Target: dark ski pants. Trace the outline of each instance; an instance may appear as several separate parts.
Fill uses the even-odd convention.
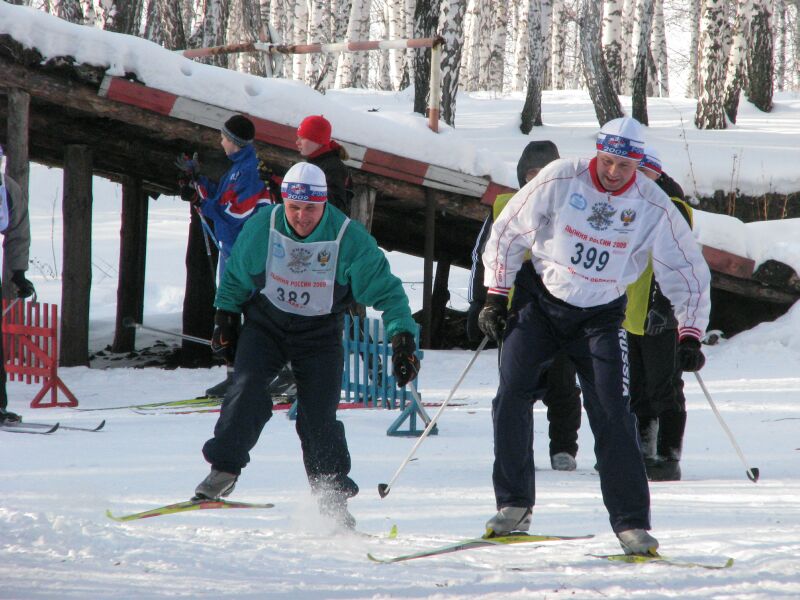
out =
[[[550,456],[563,452],[575,457],[578,450],[577,440],[581,422],[581,410],[580,389],[576,383],[576,369],[566,354],[562,352],[557,355],[545,374],[546,381],[543,402],[547,408],[547,417],[549,425],[549,450]]]
[[[669,411],[685,412],[685,398],[683,392],[682,374],[677,364],[677,349],[678,339],[676,330],[666,330],[656,335],[638,335],[628,332],[629,357],[631,381],[631,408],[641,422],[647,419],[657,418],[663,413]]]
[[[265,393],[270,383],[287,362],[291,362],[297,385],[297,411],[296,430],[300,439],[305,470],[314,491],[337,490],[348,496],[356,495],[359,487],[348,477],[351,465],[343,424],[335,418],[340,396],[343,360],[341,319],[332,314],[329,318],[318,318],[315,327],[308,328],[310,318],[293,321],[301,325],[297,330],[276,328],[269,322],[256,322],[251,319],[246,320],[238,342],[235,365],[235,380],[225,397],[213,436],[203,447],[204,457],[216,469],[237,474],[249,463],[251,450],[257,442],[264,426],[271,417],[273,405],[270,395]]]
[[[548,295],[540,282],[534,282],[529,268],[529,286],[520,286],[524,271],[518,275],[514,300],[501,354],[499,389],[493,403],[494,451],[493,481],[498,509],[507,506],[533,506],[535,502],[532,399],[542,374],[560,350],[565,351],[576,367],[590,424],[595,440],[595,450],[603,497],[613,531],[650,527],[650,499],[644,464],[638,441],[635,418],[630,410],[626,335],[621,326],[625,308],[625,297],[602,306],[585,309],[570,306]]]

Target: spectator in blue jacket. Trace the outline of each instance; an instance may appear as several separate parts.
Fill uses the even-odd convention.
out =
[[[202,215],[212,221],[219,254],[218,274],[221,281],[229,255],[245,222],[262,207],[271,204],[269,191],[259,176],[258,159],[253,144],[255,129],[253,122],[245,116],[236,114],[229,118],[221,128],[220,143],[228,158],[233,164],[217,183],[200,173],[197,159],[179,158],[178,164],[185,182],[192,184],[182,186],[181,197],[197,205]],[[233,370],[230,364],[226,379],[205,391],[208,396],[222,396],[232,381]]]

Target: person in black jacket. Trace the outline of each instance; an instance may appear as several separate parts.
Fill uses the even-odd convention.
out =
[[[17,298],[26,298],[35,294],[34,286],[25,276],[29,261],[30,233],[27,195],[16,182],[5,174],[5,157],[0,146],[0,232],[3,236],[3,247],[5,261],[12,271],[11,281],[17,289]],[[0,423],[21,421],[21,416],[7,410],[8,402],[6,387],[7,378],[2,344],[0,344]],[[2,319],[0,319],[0,338],[2,338]]]
[[[541,383],[542,400],[547,408],[550,441],[549,448],[551,468],[561,471],[573,471],[578,466],[575,459],[578,449],[577,439],[581,421],[581,406],[580,389],[576,384],[576,373],[574,365],[564,353],[560,353],[548,369]],[[473,262],[468,293],[469,308],[467,322],[467,335],[471,342],[477,343],[482,337],[478,327],[478,315],[486,300],[487,290],[483,284],[484,274],[482,255],[494,221],[494,211],[485,220],[472,253]],[[520,188],[535,177],[542,168],[559,157],[558,149],[552,141],[533,141],[526,146],[518,162],[517,172]],[[508,194],[495,199],[495,209],[507,202],[513,194]]]
[[[325,175],[328,188],[328,202],[345,213],[350,215],[349,173],[343,161],[349,158],[345,148],[331,138],[332,127],[329,121],[320,115],[313,115],[305,118],[301,123],[297,131],[298,138],[296,144],[301,155],[306,161],[319,167]]]

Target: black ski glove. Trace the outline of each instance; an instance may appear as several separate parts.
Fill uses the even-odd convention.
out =
[[[393,353],[392,360],[394,376],[398,387],[402,388],[416,378],[420,367],[419,359],[415,356],[416,346],[414,338],[410,332],[399,332],[392,337],[391,341]]]
[[[17,288],[17,298],[27,298],[35,294],[35,289],[33,283],[25,277],[25,271],[21,270],[13,271],[11,280]]]
[[[705,365],[705,358],[701,350],[701,342],[695,338],[687,337],[680,341],[677,350],[678,366],[682,371],[691,372],[699,371]]]
[[[230,365],[234,364],[240,324],[240,314],[218,309],[215,315],[215,326],[212,337],[211,344],[212,352],[217,356],[225,360],[226,364]]]
[[[480,330],[493,341],[497,342],[501,342],[506,327],[508,311],[507,307],[508,299],[507,297],[495,294],[488,294],[486,301],[478,316],[478,325]]]

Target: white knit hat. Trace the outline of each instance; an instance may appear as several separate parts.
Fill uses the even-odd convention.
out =
[[[281,186],[281,195],[284,201],[294,201],[316,203],[323,203],[327,201],[327,186],[324,172],[317,166],[309,163],[301,162],[292,166],[284,177]]]
[[[597,136],[596,149],[601,152],[632,159],[641,160],[644,154],[645,136],[644,127],[636,120],[630,117],[622,117],[607,122],[601,129]]]

